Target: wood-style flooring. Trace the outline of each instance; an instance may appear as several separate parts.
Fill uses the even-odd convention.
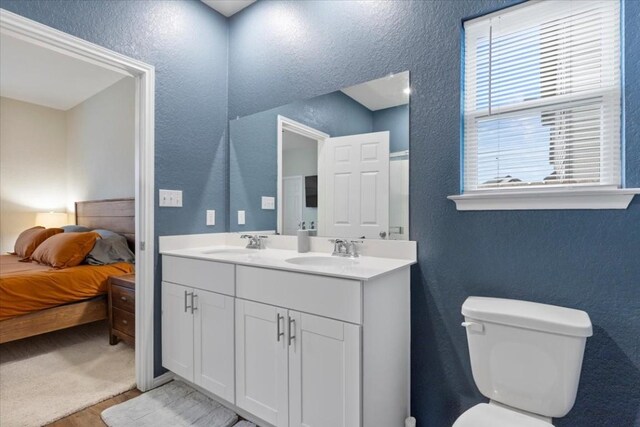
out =
[[[100,416],[101,412],[110,407],[136,397],[142,393],[137,389],[133,389],[87,408],[63,418],[48,425],[48,427],[101,427],[106,426]]]

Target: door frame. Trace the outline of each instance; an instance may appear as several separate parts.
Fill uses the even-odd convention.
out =
[[[135,370],[137,387],[144,392],[160,384],[160,378],[154,381],[154,235],[154,148],[155,70],[153,66],[126,56],[103,47],[0,8],[0,32],[47,49],[96,65],[135,79],[136,100],[135,105],[135,172],[136,186],[135,190],[136,274]]]
[[[323,170],[324,141],[331,136],[330,135],[278,114],[277,119],[277,213],[277,224],[276,233],[282,233],[283,229],[283,187],[282,183],[283,175],[283,169],[282,165],[283,159],[283,132],[286,130],[318,141],[318,178]],[[323,206],[322,202],[325,194],[323,180],[318,179],[318,207]],[[321,235],[320,231],[324,218],[322,208],[318,208],[318,234]]]

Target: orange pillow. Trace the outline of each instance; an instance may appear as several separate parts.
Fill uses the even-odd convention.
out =
[[[52,228],[46,229],[41,226],[36,226],[23,231],[18,237],[14,246],[14,253],[20,257],[27,258],[31,256],[38,246],[50,237],[63,232],[65,230],[58,228]]]
[[[32,254],[31,259],[39,263],[49,265],[55,268],[63,268],[72,267],[80,264],[86,257],[93,248],[96,241],[101,236],[93,232],[70,232],[55,235],[43,242]]]

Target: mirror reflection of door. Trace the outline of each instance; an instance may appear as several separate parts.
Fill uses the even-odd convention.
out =
[[[282,183],[282,235],[295,235],[298,229],[314,230],[318,224],[317,189],[313,189],[313,181],[317,186],[318,164],[318,141],[285,129],[283,133],[282,144],[283,174]]]
[[[326,179],[326,206],[323,207],[326,215],[326,223],[323,228],[329,236],[377,239],[387,237],[389,229],[389,131],[330,138],[325,140],[325,156],[322,170],[325,171],[326,177],[320,176],[321,180]]]

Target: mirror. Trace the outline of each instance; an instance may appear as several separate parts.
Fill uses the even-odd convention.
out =
[[[279,107],[230,121],[230,193],[231,231],[240,232],[257,231],[296,235],[298,229],[309,229],[311,235],[354,238],[408,240],[409,234],[409,107],[410,89],[409,72],[405,71],[305,100],[298,101]]]

